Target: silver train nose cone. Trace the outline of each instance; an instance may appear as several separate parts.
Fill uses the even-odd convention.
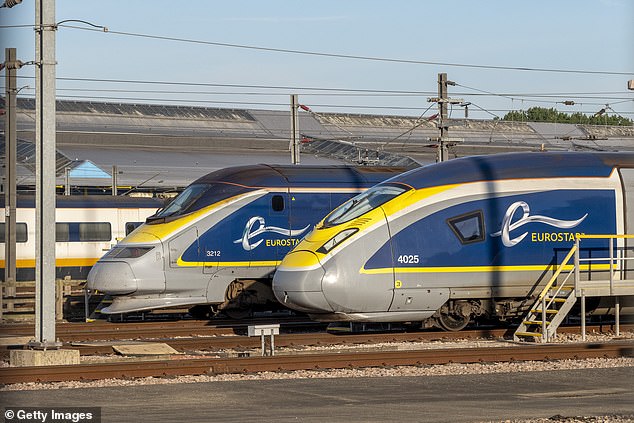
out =
[[[289,253],[276,271],[274,276],[272,285],[274,293],[278,301],[283,305],[295,310],[312,314],[325,313],[332,313],[332,308],[328,303],[322,292],[322,279],[325,274],[323,267],[320,264],[308,266],[297,266],[296,263],[319,263],[314,253],[300,250]]]
[[[129,294],[137,291],[137,280],[129,264],[125,262],[100,262],[95,264],[90,271],[87,277],[87,288],[92,291],[97,290],[104,293],[114,295],[120,295]]]

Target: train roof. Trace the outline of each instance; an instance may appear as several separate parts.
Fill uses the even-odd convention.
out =
[[[349,186],[372,186],[406,170],[405,168],[395,167],[370,167],[337,165],[333,166],[315,165],[270,165],[260,164],[254,165],[231,167],[216,171],[198,179],[193,183],[212,183],[216,182],[235,184],[251,187],[324,187],[322,188]]]
[[[78,195],[68,196],[56,195],[56,207],[59,208],[159,208],[164,206],[165,201],[157,198],[121,196],[99,195]],[[18,208],[35,208],[35,195],[26,195],[22,194],[16,196]],[[5,208],[5,197],[3,194],[0,198],[0,207]]]
[[[451,160],[446,162],[429,165],[416,169],[390,179],[389,182],[401,182],[418,189],[427,187],[451,184],[510,179],[542,178],[585,177],[608,177],[615,167],[634,167],[634,153],[557,152],[530,152],[528,153],[513,153],[483,156],[474,156]]]

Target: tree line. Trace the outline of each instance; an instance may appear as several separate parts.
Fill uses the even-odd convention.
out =
[[[526,110],[508,112],[502,119],[507,121],[532,122],[545,122],[564,123],[579,124],[602,125],[627,126],[633,126],[634,122],[630,119],[615,115],[609,115],[605,112],[601,115],[597,115],[589,116],[580,112],[568,113],[560,112],[553,108],[533,107]]]

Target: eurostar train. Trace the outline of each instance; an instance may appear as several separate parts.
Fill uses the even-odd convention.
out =
[[[87,288],[114,296],[113,303],[101,313],[121,313],[176,306],[190,306],[192,314],[203,317],[219,310],[237,319],[260,307],[279,306],[271,290],[272,274],[285,255],[321,219],[335,207],[374,185],[406,170],[402,168],[331,166],[281,166],[255,165],[229,168],[211,173],[195,181],[169,204],[123,240],[94,266],[88,276]]]
[[[122,196],[92,195],[88,196],[56,196],[56,278],[69,277],[73,279],[85,280],[93,264],[115,244],[144,222],[147,217],[153,214],[165,204],[162,200],[151,198],[137,198]],[[31,281],[35,279],[35,196],[18,195],[16,215],[16,280],[21,281]],[[4,281],[5,257],[5,207],[4,196],[0,196],[0,273]]]
[[[286,256],[277,270],[273,282],[274,293],[281,303],[321,321],[398,322],[429,322],[448,330],[459,330],[477,315],[510,320],[527,310],[573,244],[577,234],[623,234],[634,229],[634,153],[555,153],[535,152],[468,157],[430,165],[415,169],[386,181],[350,200],[333,211]],[[595,248],[607,250],[607,241],[591,240],[582,256]]]

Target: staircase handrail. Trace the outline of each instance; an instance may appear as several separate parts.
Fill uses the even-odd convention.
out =
[[[546,296],[548,292],[568,263],[577,250],[577,245],[573,245],[569,252],[563,260],[559,265],[557,269],[544,288],[540,294],[539,293],[538,300],[540,301]]]

